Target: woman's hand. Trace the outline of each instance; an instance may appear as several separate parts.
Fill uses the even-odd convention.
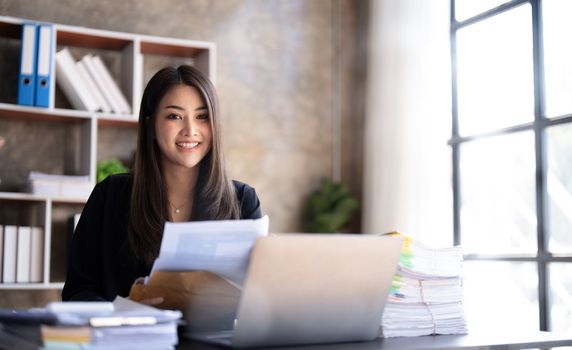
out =
[[[128,299],[151,306],[160,304],[164,302],[164,297],[157,297],[147,298],[145,291],[144,279],[144,277],[137,278],[131,287]]]

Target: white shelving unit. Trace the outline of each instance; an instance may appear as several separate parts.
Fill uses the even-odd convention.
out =
[[[207,74],[214,83],[216,82],[215,60],[216,48],[214,43],[209,42],[150,36],[58,24],[52,23],[54,32],[55,44],[51,53],[53,58],[58,50],[64,47],[87,51],[104,52],[117,58],[120,62],[120,69],[116,69],[115,79],[130,104],[133,114],[123,115],[110,113],[92,112],[63,108],[55,103],[62,98],[56,95],[56,83],[55,60],[52,59],[50,70],[52,76],[50,89],[51,93],[49,108],[23,106],[0,100],[0,119],[9,119],[24,123],[43,122],[80,124],[81,135],[79,145],[80,164],[78,173],[65,175],[88,175],[92,186],[96,183],[96,169],[98,150],[98,132],[103,128],[127,128],[136,129],[137,125],[139,105],[144,86],[152,73],[146,76],[145,64],[148,57],[153,61],[165,61],[165,65],[170,64],[175,59],[194,66]],[[67,235],[61,231],[61,222],[55,230],[54,208],[67,205],[82,207],[88,197],[43,196],[19,192],[0,192],[0,214],[12,206],[32,206],[35,213],[34,225],[43,226],[45,237],[43,283],[0,283],[0,290],[23,289],[57,289],[63,287],[63,280],[53,280],[50,268],[59,256],[51,255],[53,238],[58,235]],[[0,16],[0,40],[21,41],[22,23],[35,21],[11,17]],[[0,225],[8,225],[13,223],[0,221]],[[19,68],[19,61],[13,65]],[[12,89],[18,90],[17,83]]]

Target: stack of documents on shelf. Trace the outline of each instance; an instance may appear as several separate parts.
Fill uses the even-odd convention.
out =
[[[145,285],[132,289],[130,297],[136,300],[140,300],[157,297],[164,297],[164,302],[156,306],[161,308],[181,310],[185,319],[187,331],[199,330],[204,331],[227,327],[231,330],[235,319],[243,284],[247,271],[252,249],[257,238],[268,234],[269,224],[268,215],[259,219],[249,220],[228,220],[178,223],[166,223],[163,235],[159,256],[154,263],[150,276],[146,278]]]
[[[89,176],[80,176],[58,175],[47,174],[39,172],[30,172],[29,177],[29,192],[34,194],[43,195],[63,196],[80,197],[88,196],[92,189],[92,185]]]
[[[85,55],[82,59],[76,62],[69,50],[65,48],[56,53],[56,81],[74,108],[79,110],[98,111],[108,113],[125,114],[129,115],[132,111],[130,105],[100,57],[92,54]]]
[[[460,246],[435,249],[426,246],[408,237],[404,237],[404,243],[396,274],[394,276],[389,296],[384,311],[381,324],[384,337],[413,336],[436,334],[466,334],[468,330],[463,308],[462,269],[463,254]]]
[[[13,348],[24,349],[28,348],[57,349],[136,349],[140,350],[155,349],[173,349],[178,342],[177,331],[177,326],[181,316],[180,311],[161,310],[131,301],[125,298],[117,297],[113,303],[105,302],[91,302],[85,303],[65,302],[51,303],[44,309],[20,310],[0,310],[0,348]]]

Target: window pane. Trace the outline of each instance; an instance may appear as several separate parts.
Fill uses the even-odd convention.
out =
[[[455,0],[455,16],[457,21],[461,21],[469,18],[493,8],[505,3],[509,0]]]
[[[533,132],[527,131],[472,141],[462,144],[460,150],[461,194],[461,242],[466,253],[536,253],[535,168],[534,145]]]
[[[457,71],[459,132],[463,135],[471,134],[533,121],[534,113],[531,9],[529,3],[457,31]]]
[[[551,321],[551,330],[557,332],[572,334],[572,263],[549,263],[550,285],[550,299],[551,303],[550,307]]]
[[[469,331],[476,329],[494,330],[517,329],[521,332],[539,330],[538,299],[538,284],[536,263],[523,262],[477,261],[464,261],[464,280],[465,308]]]
[[[542,0],[544,40],[545,64],[544,63],[545,75],[546,113],[547,117],[553,117],[572,113],[572,42],[570,39],[572,36],[572,26],[569,24],[572,19],[572,1],[568,0]]]
[[[554,253],[572,253],[572,144],[572,124],[564,124],[551,127],[547,129],[546,134],[547,153],[548,157],[547,164],[547,197],[549,238],[548,249]]]

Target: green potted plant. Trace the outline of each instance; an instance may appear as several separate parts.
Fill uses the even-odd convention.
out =
[[[110,175],[120,173],[125,173],[130,170],[119,160],[115,158],[99,162],[97,166],[97,183],[101,182]]]
[[[359,207],[359,202],[350,192],[347,186],[343,184],[334,182],[328,179],[323,179],[318,189],[310,195],[305,209],[305,232],[328,233],[340,232],[346,227]]]

